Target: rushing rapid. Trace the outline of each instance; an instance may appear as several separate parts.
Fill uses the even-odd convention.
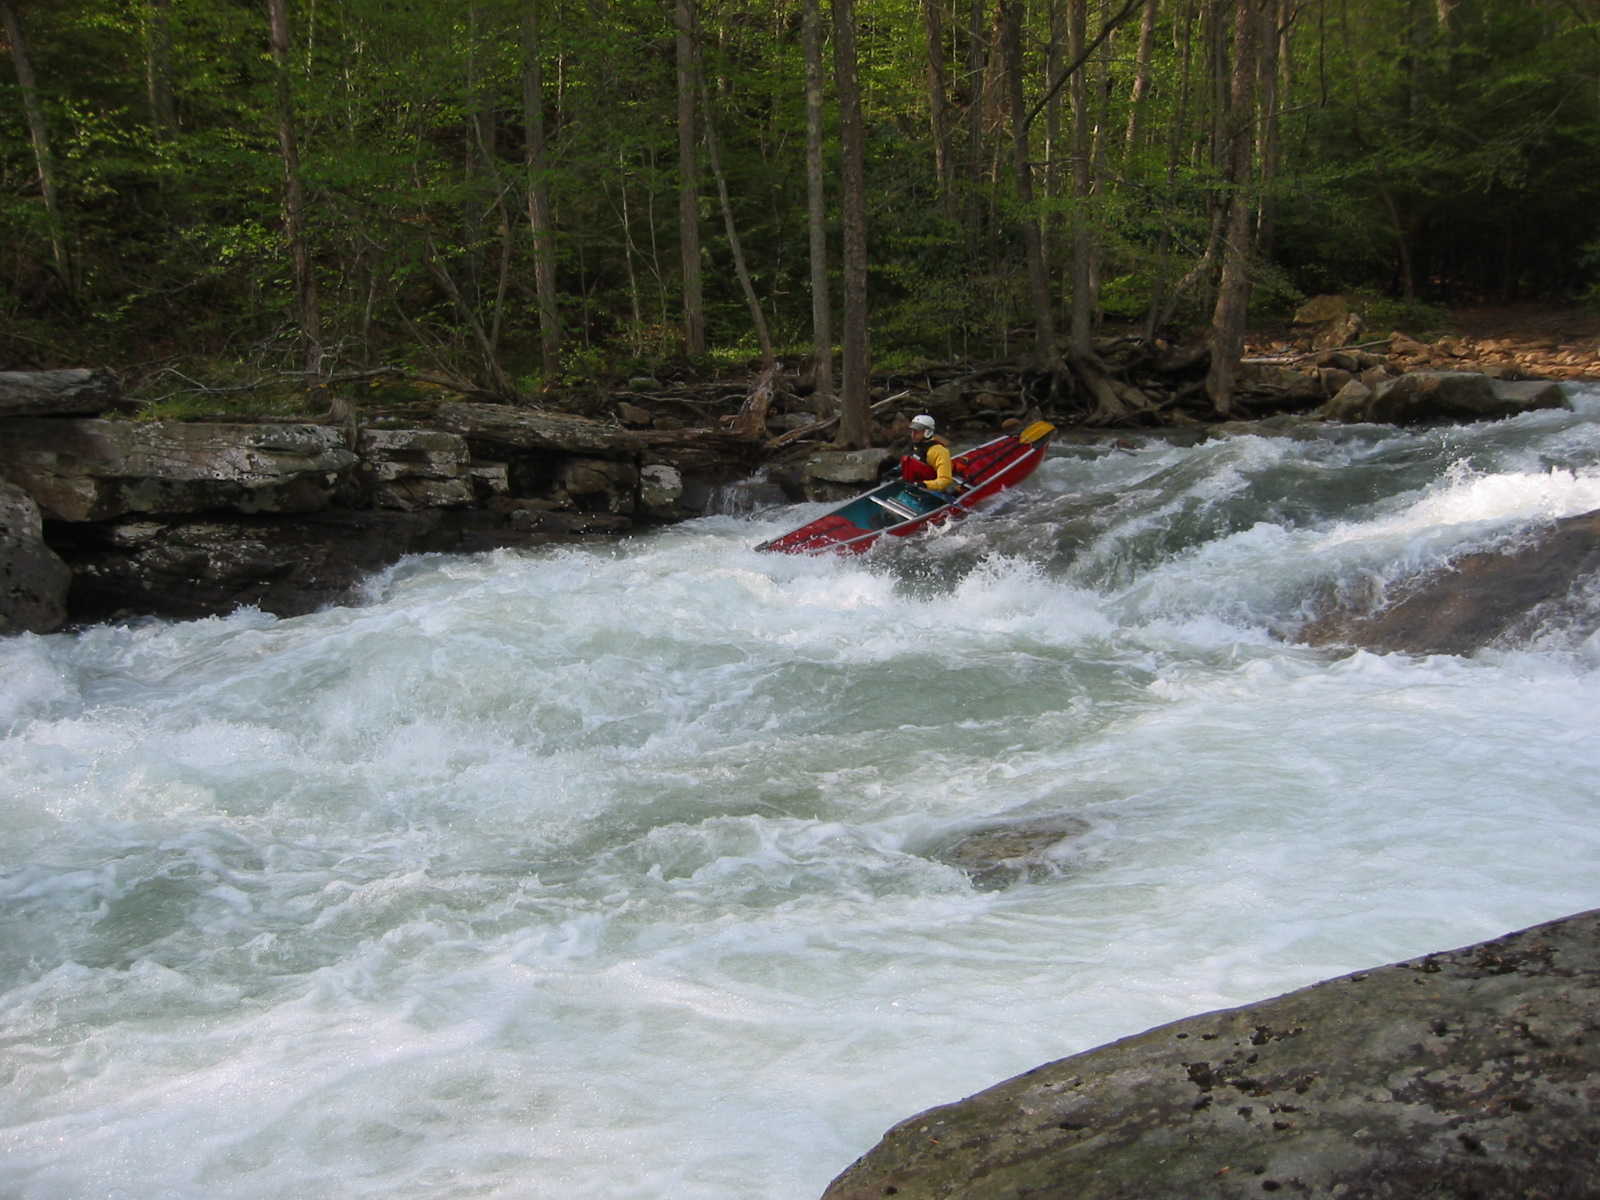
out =
[[[1329,602],[1367,599],[1460,551],[1502,545],[1552,518],[1600,509],[1600,389],[1574,389],[1571,410],[1423,432],[1354,425],[1303,438],[1244,436],[1181,447],[1155,439],[1127,448],[1057,444],[1034,478],[980,518],[852,560],[761,555],[752,548],[822,505],[706,518],[615,546],[408,560],[372,581],[365,604],[282,621],[253,611],[191,623],[145,622],[0,643],[0,1195],[28,1200],[98,1197],[509,1197],[764,1200],[811,1197],[895,1121],[1045,1061],[1188,1014],[1263,998],[1321,978],[1483,938],[1600,904],[1598,589],[1525,641],[1463,657],[1356,654],[1296,644],[1294,630]],[[1036,817],[1070,817],[1081,832],[1050,851],[1051,870],[1001,888],[981,887],[940,852],[965,831]]]

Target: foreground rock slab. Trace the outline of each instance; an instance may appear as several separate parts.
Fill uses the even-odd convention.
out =
[[[1269,1001],[1188,1019],[1038,1068],[967,1099],[905,1120],[830,1186],[823,1200],[1021,1200],[1171,1200],[1298,1195],[1363,1197],[1577,1198],[1600,1192],[1600,909],[1468,947],[1344,976]]]

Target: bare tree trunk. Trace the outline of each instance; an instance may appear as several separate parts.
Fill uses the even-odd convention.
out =
[[[944,65],[944,35],[940,0],[921,0],[927,46],[927,79],[930,125],[934,151],[936,172],[942,203],[948,213],[953,200],[953,165],[951,155],[947,94],[948,88]]]
[[[770,375],[777,362],[767,324],[750,276],[739,239],[724,174],[721,169],[720,158],[708,90],[702,74],[699,82],[708,155],[716,186],[736,275],[749,310],[758,341],[763,371]]]
[[[1175,188],[1181,161],[1185,127],[1189,121],[1193,52],[1192,28],[1195,14],[1195,0],[1185,0],[1179,26],[1183,32],[1180,48],[1180,61],[1175,112],[1170,124],[1166,149],[1165,185],[1169,196]],[[1157,273],[1146,315],[1145,338],[1152,342],[1161,328],[1170,319],[1176,305],[1179,287],[1171,283],[1173,230],[1164,224],[1158,235],[1156,253]]]
[[[489,315],[487,334],[491,354],[498,360],[507,293],[509,289],[513,251],[512,221],[506,201],[507,188],[501,186],[498,174],[497,134],[493,98],[480,66],[480,56],[487,47],[487,39],[482,29],[482,9],[475,5],[471,11],[471,38],[468,68],[468,99],[472,114],[470,125],[472,151],[468,156],[469,170],[475,172],[484,194],[492,198],[490,203],[495,216],[495,235],[499,246],[498,265],[495,273],[493,297],[488,303]],[[476,283],[474,300],[484,305],[482,280]],[[478,280],[482,273],[482,261],[474,257],[474,277]]]
[[[1092,276],[1093,245],[1085,210],[1091,195],[1092,130],[1088,105],[1087,72],[1082,68],[1087,52],[1087,0],[1070,0],[1068,12],[1068,54],[1076,64],[1069,83],[1069,96],[1073,127],[1072,148],[1072,194],[1076,204],[1071,228],[1069,353],[1074,357],[1085,358],[1092,356],[1092,320],[1096,299],[1093,293]]]
[[[57,193],[54,162],[43,108],[32,67],[26,38],[13,4],[8,0],[0,0],[0,24],[8,39],[34,155],[54,263],[61,281],[70,293],[76,291]]]
[[[1035,331],[1035,360],[1037,365],[1047,365],[1055,359],[1055,331],[1049,280],[1045,264],[1039,219],[1035,207],[1023,86],[1023,69],[1021,45],[1022,0],[1002,0],[1001,41],[1012,129],[1014,171],[1022,226],[1022,235],[1029,274]]]
[[[1257,207],[1255,241],[1258,251],[1263,258],[1270,258],[1275,239],[1276,206],[1273,193],[1278,166],[1280,143],[1279,103],[1280,91],[1280,61],[1287,51],[1287,0],[1266,0],[1265,8],[1259,19],[1261,41],[1258,55],[1260,108],[1257,142],[1257,157],[1259,165],[1259,199]]]
[[[1226,231],[1222,275],[1209,335],[1210,361],[1206,383],[1207,394],[1218,416],[1225,418],[1232,414],[1234,382],[1243,347],[1251,285],[1250,267],[1251,190],[1249,186],[1255,112],[1255,96],[1258,67],[1260,7],[1265,0],[1235,0],[1232,73],[1228,101],[1224,186],[1228,189]]]
[[[524,158],[527,180],[527,212],[533,243],[535,291],[539,320],[542,375],[551,381],[559,374],[562,335],[556,281],[553,225],[547,180],[546,141],[544,118],[544,89],[539,40],[539,0],[527,0],[523,22],[523,80]]]
[[[685,351],[692,356],[704,355],[706,348],[706,337],[700,247],[695,79],[697,67],[693,0],[675,0],[676,38],[677,110],[679,161],[679,223]]]
[[[490,391],[507,396],[516,396],[516,386],[500,365],[494,347],[477,311],[462,293],[430,236],[427,247],[426,265],[437,282],[449,298],[477,345],[483,368],[483,375]]]
[[[1389,215],[1395,238],[1402,297],[1408,301],[1416,299],[1415,275],[1408,226],[1394,197],[1393,191],[1386,186],[1379,189],[1379,194]]]
[[[842,142],[842,211],[844,302],[841,408],[837,444],[848,449],[867,446],[869,435],[868,391],[869,371],[865,178],[865,135],[857,74],[856,23],[853,0],[834,0],[835,68]]]
[[[1124,159],[1131,160],[1137,149],[1142,132],[1142,127],[1152,75],[1152,59],[1154,36],[1159,0],[1146,0],[1141,23],[1134,78],[1130,89],[1128,118],[1124,139]]]
[[[1046,126],[1046,145],[1043,189],[1049,214],[1044,225],[1043,251],[1047,274],[1060,259],[1064,223],[1057,200],[1065,193],[1064,160],[1068,157],[1063,142],[1060,98],[1057,93],[1050,98],[1045,108]],[[1045,60],[1045,76],[1047,80],[1056,78],[1061,72],[1064,52],[1063,37],[1062,0],[1048,0],[1048,36]]]
[[[629,341],[635,355],[641,354],[643,349],[643,323],[641,292],[635,259],[640,256],[634,239],[629,198],[626,150],[618,153],[618,183],[619,211],[622,223],[623,241],[623,258],[626,268],[630,306],[631,327]]]
[[[807,128],[807,177],[809,260],[812,309],[814,373],[813,409],[819,417],[831,416],[834,410],[832,311],[828,271],[823,149],[824,135],[824,77],[822,57],[823,31],[818,0],[805,0],[803,23]]]
[[[290,37],[285,0],[267,0],[271,49],[275,67],[277,123],[283,174],[283,208],[286,238],[290,249],[296,286],[298,315],[303,345],[304,368],[314,390],[320,390],[322,362],[319,298],[305,230],[305,198],[298,149],[290,72]]]
[[[985,0],[971,0],[968,23],[964,90],[968,103],[964,161],[965,200],[963,211],[968,256],[976,263],[981,242],[984,155],[983,138],[984,83],[987,72],[987,41],[985,35]]]
[[[146,18],[146,79],[152,129],[159,140],[168,139],[176,129],[176,114],[171,83],[171,45],[170,0],[149,0]]]

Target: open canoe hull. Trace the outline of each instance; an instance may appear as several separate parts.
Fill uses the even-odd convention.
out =
[[[1054,426],[1039,421],[1016,435],[1008,433],[952,458],[954,475],[967,486],[956,496],[934,492],[899,479],[871,490],[799,528],[756,546],[757,550],[799,554],[862,553],[884,535],[904,537],[963,516],[992,496],[1017,484],[1032,474],[1044,457]]]

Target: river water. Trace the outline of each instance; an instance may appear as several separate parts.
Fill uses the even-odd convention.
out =
[[[1183,1016],[1264,998],[1325,977],[1478,940],[1600,904],[1600,640],[1567,612],[1540,625],[1525,644],[1458,658],[1315,651],[1284,637],[1332,596],[1363,597],[1465,548],[1498,544],[1551,518],[1600,508],[1600,389],[1573,389],[1573,410],[1430,432],[1347,426],[1311,440],[1246,436],[1181,449],[1153,439],[1125,450],[1058,445],[1030,483],[961,528],[849,561],[761,556],[750,549],[821,507],[710,517],[614,546],[410,560],[372,581],[365,604],[282,621],[257,613],[0,640],[0,1196],[14,1197],[499,1197],[805,1200],[899,1119],[1052,1059]],[[1052,851],[1052,871],[1004,888],[980,888],[937,854],[966,830],[1038,817],[1075,817],[1084,832]]]

